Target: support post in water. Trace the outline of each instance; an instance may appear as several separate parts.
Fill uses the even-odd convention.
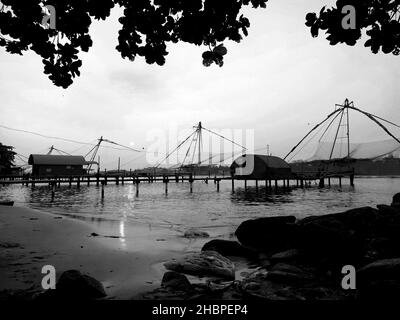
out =
[[[104,200],[104,187],[105,183],[103,180],[101,183],[101,199]]]
[[[235,187],[234,178],[231,179],[232,193],[235,193]]]
[[[139,195],[139,185],[140,181],[137,177],[136,182],[136,197],[140,196]]]
[[[342,187],[342,177],[339,177],[339,186]]]
[[[256,190],[257,193],[258,191],[258,180],[255,180]]]
[[[163,179],[163,181],[165,185],[165,194],[168,194],[168,187],[169,179],[166,175]]]
[[[217,179],[216,184],[217,182],[217,192],[221,191],[220,190],[220,183],[221,179]]]
[[[194,180],[191,174],[189,178],[188,181],[189,179],[190,189],[190,193],[193,193],[193,182]]]
[[[354,187],[354,174],[351,174],[350,177],[350,186],[353,187]]]
[[[51,193],[52,201],[54,201],[55,196],[55,192],[56,182],[53,182],[52,185],[52,192]]]
[[[77,180],[77,188],[80,188],[80,177],[78,177]]]
[[[247,190],[247,180],[244,180],[244,187],[246,193]]]

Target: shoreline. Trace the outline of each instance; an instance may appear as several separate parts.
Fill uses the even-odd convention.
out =
[[[176,231],[152,226],[135,225],[121,221],[99,221],[89,222],[24,207],[10,207],[0,206],[0,276],[2,280],[0,284],[0,299],[19,290],[35,293],[42,291],[41,282],[42,278],[41,269],[44,265],[54,265],[57,278],[66,270],[76,269],[97,279],[103,284],[107,294],[106,299],[128,299],[159,286],[163,272],[162,263],[172,257],[176,257],[202,246],[201,239],[186,239],[179,236]]]

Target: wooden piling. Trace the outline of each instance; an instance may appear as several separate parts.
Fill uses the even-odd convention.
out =
[[[350,177],[350,186],[353,187],[354,187],[354,174],[351,174]]]
[[[231,185],[232,193],[235,193],[235,184],[233,176],[231,180]]]
[[[104,197],[104,187],[105,183],[103,180],[101,183],[101,198],[103,201]]]
[[[52,192],[51,193],[52,201],[54,201],[55,195],[55,191],[56,183],[54,183],[56,182],[52,183]]]
[[[256,190],[257,193],[258,191],[258,180],[255,180]]]
[[[163,181],[165,185],[165,194],[168,194],[168,187],[169,179],[166,175],[163,179]]]

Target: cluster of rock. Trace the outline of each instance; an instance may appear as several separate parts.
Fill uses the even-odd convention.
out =
[[[394,196],[392,205],[378,205],[376,209],[371,207],[358,208],[341,213],[307,217],[299,220],[292,216],[260,218],[243,222],[235,232],[238,242],[225,240],[215,239],[205,244],[201,253],[190,254],[178,259],[166,263],[165,267],[169,270],[164,276],[161,288],[143,295],[143,299],[246,299],[286,300],[353,299],[393,299],[400,296],[400,193]],[[235,267],[232,260],[239,256],[258,266],[255,271],[248,274],[241,280],[235,280]],[[342,288],[343,266],[352,266],[355,270],[355,288]],[[213,277],[205,284],[191,284],[184,274]]]

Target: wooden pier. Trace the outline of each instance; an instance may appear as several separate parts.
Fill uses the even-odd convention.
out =
[[[133,184],[136,188],[136,195],[139,195],[139,189],[140,183],[164,183],[165,187],[165,194],[168,194],[168,184],[189,182],[189,189],[192,194],[193,190],[193,183],[197,181],[203,182],[207,184],[213,182],[216,186],[216,191],[220,192],[220,181],[231,181],[231,192],[235,193],[235,182],[242,181],[245,193],[248,189],[248,181],[254,181],[256,192],[263,184],[266,191],[276,191],[280,188],[288,189],[291,188],[306,188],[312,185],[317,185],[321,188],[332,186],[334,180],[338,181],[338,185],[342,187],[342,179],[348,176],[350,180],[350,185],[354,187],[354,171],[348,171],[344,172],[306,172],[296,173],[289,177],[282,178],[276,177],[272,179],[238,179],[234,177],[220,176],[216,176],[212,177],[208,176],[178,175],[180,174],[159,176],[139,176],[132,174],[119,175],[115,174],[110,175],[106,174],[54,177],[33,177],[25,176],[0,178],[0,186],[12,185],[19,184],[33,188],[37,185],[47,185],[51,188],[53,198],[56,191],[56,188],[66,184],[70,189],[73,185],[79,188],[83,185],[89,186],[94,185],[101,188],[102,199],[104,196],[104,187],[110,184],[120,185]]]

